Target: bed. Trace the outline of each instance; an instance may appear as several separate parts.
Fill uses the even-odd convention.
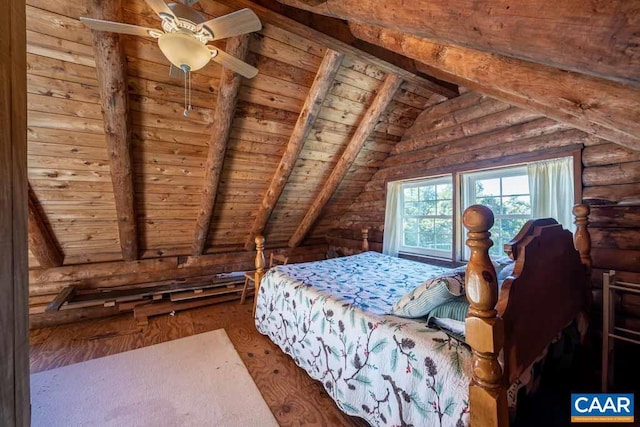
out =
[[[575,237],[552,219],[530,220],[504,250],[512,260],[512,272],[498,285],[496,269],[488,254],[493,214],[487,207],[476,205],[465,210],[463,222],[468,231],[469,262],[463,271],[417,263],[370,252],[364,252],[350,257],[264,269],[264,238],[257,236],[256,279],[255,317],[257,329],[277,344],[314,378],[321,382],[343,412],[361,417],[373,425],[508,426],[508,396],[555,337],[569,324],[577,319],[584,323],[587,300],[586,282],[590,265],[588,223],[588,205],[574,207],[577,229]],[[415,307],[430,310],[450,296],[465,295],[468,302],[464,340],[455,339],[453,334],[428,326],[424,318],[406,318]]]

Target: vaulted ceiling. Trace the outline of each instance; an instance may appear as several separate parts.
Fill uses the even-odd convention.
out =
[[[246,7],[252,8],[264,24],[260,32],[215,43],[257,67],[260,73],[253,79],[240,78],[212,63],[192,74],[192,112],[184,117],[184,85],[169,76],[169,64],[153,39],[125,35],[100,42],[108,33],[92,33],[77,18],[94,14],[99,1],[27,0],[28,132],[30,199],[30,267],[251,250],[255,234],[263,233],[271,247],[295,246],[323,239],[375,175],[420,114],[428,114],[434,106],[470,89],[499,100],[497,105],[518,107],[533,117],[546,116],[566,126],[636,150],[640,148],[640,100],[637,40],[640,12],[637,2],[611,2],[607,10],[582,11],[575,20],[580,1],[563,0],[574,15],[558,13],[545,22],[519,10],[491,8],[487,16],[437,2],[417,1],[414,9],[403,7],[404,2],[390,2],[386,15],[374,2],[280,0],[303,10],[277,4],[274,0],[202,0],[193,7],[212,18]],[[112,1],[122,22],[158,28],[160,20],[143,0]],[[610,41],[608,50],[579,42],[589,36]],[[441,27],[420,24],[438,8]],[[533,26],[535,22],[556,26],[555,33]],[[523,15],[511,21],[504,19],[510,13]],[[564,56],[553,53],[566,43]]]
[[[96,71],[97,62],[104,75],[108,66],[96,52],[93,34],[77,19],[89,13],[84,2],[28,0],[27,15],[29,180],[32,191],[31,266],[66,264],[243,250],[252,248],[252,236],[263,231],[271,246],[298,245],[306,238],[322,237],[337,216],[360,192],[416,117],[426,108],[458,94],[448,86],[441,86],[260,7],[252,7],[263,21],[263,31],[249,35],[247,61],[260,69],[257,78],[241,79],[229,121],[228,140],[218,141],[225,107],[232,100],[221,87],[226,81],[221,67],[213,63],[192,74],[192,110],[187,118],[183,116],[184,82],[169,77],[169,64],[153,39],[120,35],[124,58],[127,110],[124,117],[130,150],[121,142],[108,142],[113,135],[105,133],[105,124],[114,119],[107,103],[101,110],[101,97],[106,98],[103,79]],[[125,23],[157,27],[160,21],[143,0],[122,2],[122,18]],[[243,7],[203,0],[194,6],[213,18]],[[127,176],[131,176],[132,190],[127,190]],[[315,211],[300,228],[313,205]],[[133,243],[127,240],[133,224]],[[333,185],[327,188],[327,181],[332,175]],[[198,236],[197,224],[205,229]]]

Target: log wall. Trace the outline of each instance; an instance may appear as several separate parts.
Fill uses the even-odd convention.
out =
[[[640,284],[640,153],[600,140],[588,141],[583,151],[583,196],[588,200],[592,200],[590,232],[592,237],[592,250],[593,264],[592,281],[594,300],[598,323],[602,302],[602,274],[609,269],[616,270],[618,279]],[[626,293],[616,300],[618,315],[624,325],[631,328],[640,329],[640,295]]]
[[[469,92],[459,97],[442,103],[424,111],[405,135],[346,212],[334,218],[338,229],[331,232],[334,237],[349,238],[353,231],[365,227],[383,231],[386,182],[401,179],[422,177],[466,169],[471,165],[482,167],[499,166],[507,156],[528,156],[546,150],[555,150],[583,144],[582,156],[583,164],[582,180],[584,200],[592,203],[591,224],[593,247],[593,280],[595,309],[601,300],[602,273],[607,269],[615,269],[622,272],[624,278],[640,282],[640,153],[586,134],[546,118],[517,108],[474,92]],[[640,298],[629,296],[619,302],[625,316],[640,317]]]
[[[202,283],[219,274],[246,271],[254,269],[255,252],[242,251],[198,256],[173,256],[136,261],[116,261],[65,266],[54,268],[34,268],[29,271],[30,294],[29,303],[29,314],[36,315],[44,313],[46,306],[68,285],[80,290],[120,290],[163,285],[186,285]],[[272,249],[287,253],[291,262],[305,262],[324,258],[328,247],[325,243],[292,249],[276,248]],[[49,323],[56,322],[56,314],[48,314]],[[60,311],[60,318],[64,317],[65,313]]]

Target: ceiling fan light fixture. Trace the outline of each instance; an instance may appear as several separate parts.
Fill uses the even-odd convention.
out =
[[[148,35],[156,39],[157,39],[163,35],[164,33],[161,31],[160,31],[153,29],[148,29],[147,31]]]
[[[177,33],[166,33],[161,35],[158,39],[158,44],[161,51],[173,65],[181,69],[185,66],[191,71],[195,71],[204,67],[211,60],[211,52],[207,47],[193,36],[183,33],[175,32]]]

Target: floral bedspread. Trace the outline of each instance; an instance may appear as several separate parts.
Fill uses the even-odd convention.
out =
[[[362,417],[374,426],[468,426],[468,390],[471,354],[467,347],[438,330],[428,328],[425,322],[384,315],[401,296],[430,277],[424,274],[438,275],[448,270],[425,265],[432,272],[415,271],[419,264],[410,261],[395,263],[378,254],[366,253],[355,256],[311,263],[283,266],[269,270],[262,280],[257,302],[256,328],[277,344],[314,378],[322,382],[328,393],[345,413]]]
[[[445,268],[384,255],[377,252],[371,251],[347,257],[297,264],[286,265],[277,267],[279,272],[302,284],[313,287],[320,292],[374,314],[382,315],[389,313],[394,304],[405,295],[427,280],[449,273],[452,269]]]

